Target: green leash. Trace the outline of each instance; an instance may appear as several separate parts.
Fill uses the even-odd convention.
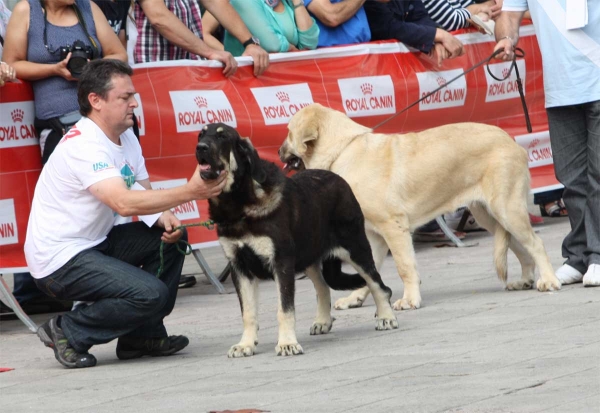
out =
[[[193,251],[190,243],[186,241],[180,239],[174,244],[179,252],[184,255],[190,255]],[[205,227],[210,230],[214,229],[214,224],[213,220],[203,221],[203,222],[188,224],[181,225],[174,228],[173,232],[182,229],[189,227],[198,226]],[[160,266],[155,277],[159,278],[164,268],[164,246],[165,242],[161,241],[159,252],[160,260]],[[183,251],[180,247],[180,243],[185,244],[185,248]]]

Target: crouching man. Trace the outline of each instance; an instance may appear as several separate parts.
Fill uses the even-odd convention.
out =
[[[66,367],[93,367],[97,359],[87,351],[94,345],[106,343],[118,337],[116,353],[121,360],[145,356],[170,355],[184,348],[190,341],[184,336],[168,336],[163,321],[174,306],[184,258],[173,243],[188,236],[183,230],[172,231],[180,222],[168,209],[185,202],[217,196],[225,184],[225,173],[212,182],[200,179],[198,168],[186,185],[171,189],[152,190],[139,143],[131,129],[136,103],[131,69],[125,62],[109,59],[98,59],[88,63],[78,83],[78,101],[83,118],[64,136],[42,171],[35,190],[25,244],[25,252],[27,263],[38,287],[47,294],[62,300],[88,301],[93,303],[50,319],[38,329],[38,335],[45,345],[53,349],[57,360]],[[153,228],[140,221],[113,227],[116,215],[128,216],[161,213]],[[161,240],[165,241],[163,269],[159,279],[155,276],[161,264],[159,251]],[[135,182],[148,190],[129,190]]]

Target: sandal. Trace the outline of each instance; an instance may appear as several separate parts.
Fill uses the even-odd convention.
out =
[[[548,203],[540,206],[540,211],[542,216],[549,217],[561,217],[568,216],[567,210],[561,198],[560,200]]]

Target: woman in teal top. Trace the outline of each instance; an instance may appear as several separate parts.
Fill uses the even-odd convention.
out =
[[[303,0],[230,0],[231,4],[236,10],[254,37],[258,39],[262,48],[271,53],[310,49],[316,49],[319,35],[319,27],[305,9]],[[219,25],[216,19],[207,10],[202,19],[204,40],[214,48],[218,41],[212,35]],[[224,43],[224,49],[236,56],[241,56],[244,51],[244,46],[234,37],[225,30]]]

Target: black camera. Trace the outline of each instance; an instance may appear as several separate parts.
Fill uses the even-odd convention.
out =
[[[92,47],[87,45],[80,40],[76,40],[73,45],[69,45],[60,48],[60,59],[64,60],[70,52],[71,56],[67,64],[67,68],[74,78],[78,78],[81,74],[88,61],[93,59],[94,55]]]

